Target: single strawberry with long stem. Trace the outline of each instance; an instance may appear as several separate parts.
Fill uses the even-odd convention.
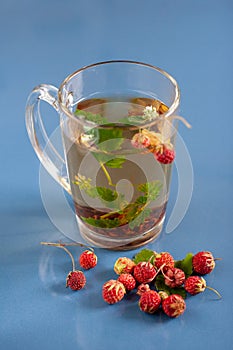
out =
[[[192,295],[195,295],[205,291],[206,288],[212,291],[216,294],[217,294],[220,299],[221,297],[221,296],[219,292],[213,288],[206,285],[206,282],[204,278],[199,276],[190,276],[185,280],[184,287],[187,292]]]
[[[66,278],[66,286],[75,291],[82,289],[86,284],[86,278],[83,272],[79,270],[77,270],[76,271],[74,258],[70,251],[64,246],[67,245],[79,245],[78,243],[73,243],[75,244],[69,243],[59,243],[45,242],[41,242],[42,245],[54,246],[62,249],[70,256],[72,264],[72,271],[69,272]],[[83,246],[81,243],[80,245]]]

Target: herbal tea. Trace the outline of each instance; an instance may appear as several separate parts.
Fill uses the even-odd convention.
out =
[[[84,127],[77,126],[74,120],[68,120],[66,126],[63,130],[63,136],[66,152],[66,157],[72,194],[81,232],[85,239],[100,246],[104,245],[108,247],[129,245],[134,240],[134,248],[136,239],[140,245],[142,235],[147,237],[146,241],[154,239],[161,230],[167,204],[172,163],[175,157],[174,146],[174,128],[169,120],[163,118],[163,114],[168,110],[167,106],[159,100],[139,97],[135,98],[106,98],[84,100],[75,106],[74,115]]]

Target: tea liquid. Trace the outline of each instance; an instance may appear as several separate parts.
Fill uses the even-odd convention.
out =
[[[169,188],[172,165],[159,163],[151,150],[145,147],[137,148],[132,144],[133,136],[145,130],[157,136],[161,134],[161,121],[146,129],[143,125],[148,124],[146,120],[141,120],[146,106],[151,106],[156,108],[159,117],[169,109],[161,101],[137,97],[139,98],[117,98],[91,99],[80,102],[75,106],[77,121],[69,120],[63,130],[63,136],[66,152],[66,157],[73,199],[77,216],[81,226],[87,228],[84,235],[88,236],[87,231],[91,232],[91,236],[86,238],[101,246],[103,241],[109,240],[109,246],[123,242],[129,243],[152,230],[164,220]],[[97,127],[92,121],[99,123]]]

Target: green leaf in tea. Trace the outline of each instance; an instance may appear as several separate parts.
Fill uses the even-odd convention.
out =
[[[154,255],[155,257],[155,255],[154,251],[147,249],[143,249],[138,253],[137,253],[133,259],[134,263],[137,264],[140,262],[146,262],[151,261],[151,263]]]
[[[106,219],[108,218],[102,219],[95,219],[91,217],[87,218],[85,217],[81,217],[82,220],[86,223],[92,226],[98,227],[101,228],[113,228],[118,227],[120,226],[120,222],[119,219],[116,218],[112,219]]]
[[[118,193],[114,190],[110,189],[106,187],[96,186],[96,187],[92,185],[91,181],[93,181],[89,178],[86,178],[86,177],[80,174],[79,174],[75,176],[75,181],[73,181],[74,184],[79,186],[80,190],[84,190],[86,194],[92,198],[98,198],[106,204],[106,202],[114,202],[118,197]],[[121,195],[120,199],[123,199],[122,195]]]
[[[111,168],[122,168],[123,163],[125,162],[125,158],[121,157],[119,158],[113,158],[106,162],[105,163],[104,165]]]
[[[93,114],[93,113],[82,110],[77,109],[74,113],[76,116],[80,116],[85,118],[85,120],[95,123],[99,125],[105,124],[107,123],[107,119],[100,114]]]
[[[148,197],[146,196],[140,196],[136,199],[135,204],[139,205],[143,205],[147,203],[148,201]]]
[[[113,124],[105,124],[103,128],[99,127],[98,130],[98,148],[103,151],[109,152],[114,151],[120,149],[121,146],[124,140],[123,137],[123,131],[121,128],[117,127]]]
[[[134,228],[139,226],[145,222],[145,219],[149,217],[151,213],[151,209],[150,208],[146,208],[140,212],[136,217],[132,218],[130,222],[129,221],[129,226],[132,231]]]
[[[111,202],[117,199],[118,195],[119,194],[115,191],[105,187],[96,186],[98,187],[96,187],[97,195],[98,196],[103,200],[109,202]]]
[[[144,192],[146,196],[147,196],[150,201],[156,200],[157,196],[158,197],[161,190],[162,186],[161,182],[157,180],[149,182],[142,184],[141,183],[138,187],[138,189],[140,192]]]
[[[145,121],[142,117],[142,116],[137,115],[134,115],[130,116],[124,117],[118,120],[120,121],[117,122],[127,125],[133,125],[131,126],[136,125],[134,126],[139,125],[141,124],[146,122]]]

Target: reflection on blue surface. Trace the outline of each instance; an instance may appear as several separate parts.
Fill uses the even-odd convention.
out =
[[[1,155],[0,204],[1,228],[0,265],[1,291],[0,295],[1,311],[1,348],[8,350],[27,349],[61,350],[68,347],[79,349],[118,349],[126,346],[130,349],[152,349],[158,347],[162,350],[179,349],[231,349],[232,345],[232,265],[232,202],[233,192],[232,135],[233,119],[230,111],[232,96],[232,57],[233,3],[227,0],[185,1],[179,0],[174,3],[170,1],[150,0],[145,3],[134,1],[74,1],[19,1],[11,0],[1,4],[0,21],[1,52],[0,59],[0,83],[1,126],[0,149]],[[181,88],[182,106],[181,113],[189,120],[193,127],[190,131],[181,126],[179,130],[189,150],[193,163],[195,180],[192,201],[185,218],[176,230],[170,234],[163,232],[160,238],[148,246],[157,251],[169,250],[179,260],[189,251],[195,252],[204,249],[212,251],[215,256],[222,257],[214,272],[207,277],[207,283],[221,292],[223,299],[217,301],[209,291],[195,297],[187,297],[187,309],[182,317],[172,320],[159,313],[155,315],[146,315],[139,310],[136,297],[130,295],[119,304],[110,306],[103,302],[101,295],[102,284],[114,275],[112,268],[114,262],[122,253],[97,249],[99,262],[95,270],[86,272],[87,286],[77,293],[65,288],[65,277],[71,268],[69,258],[59,249],[40,246],[40,241],[55,241],[66,239],[51,223],[43,207],[39,191],[38,176],[39,163],[29,143],[24,123],[24,110],[27,97],[32,88],[39,83],[51,83],[57,86],[69,73],[87,64],[114,58],[122,58],[143,61],[164,68],[176,78]],[[168,210],[170,215],[176,196],[175,181],[174,177]],[[53,127],[59,121],[48,117],[48,126]],[[73,248],[76,258],[82,248]],[[136,252],[123,253],[130,257]]]

